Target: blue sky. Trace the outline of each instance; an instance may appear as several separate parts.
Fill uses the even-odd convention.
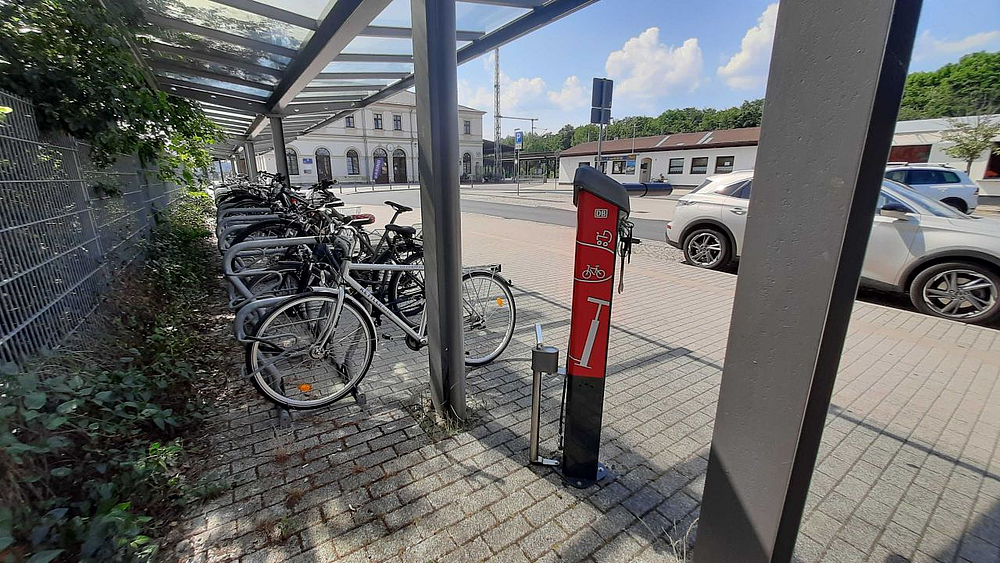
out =
[[[602,0],[501,49],[502,114],[537,118],[536,131],[554,131],[566,123],[581,124],[588,122],[591,81],[596,75],[615,79],[614,118],[640,114],[654,115],[673,107],[728,107],[763,95],[777,4],[763,0]],[[911,70],[933,70],[971,51],[1000,51],[1000,0],[924,0]],[[459,68],[459,102],[488,112],[484,119],[484,137],[492,138],[493,76],[492,55],[486,55]],[[527,130],[529,122],[503,120],[504,135],[511,134],[515,126]]]

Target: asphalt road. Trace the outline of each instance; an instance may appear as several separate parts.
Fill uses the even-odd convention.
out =
[[[536,206],[496,203],[462,198],[462,211],[512,219],[518,219],[571,227],[577,225],[574,211],[545,206],[543,202]],[[348,205],[379,205],[388,199],[418,209],[420,205],[418,189],[396,191],[345,193],[342,197]],[[867,288],[860,288],[858,294],[858,299],[868,302],[911,311],[915,311],[907,295]],[[635,224],[633,235],[641,239],[663,241],[666,221],[636,218],[634,214],[632,219]],[[733,264],[724,271],[736,275],[737,264]],[[988,326],[1000,329],[1000,320]]]
[[[497,203],[462,198],[462,210],[466,212],[494,216],[509,219],[517,219],[571,227],[576,225],[575,212],[543,205],[533,206]],[[393,192],[344,193],[343,198],[348,205],[377,205],[389,200],[418,209],[420,202],[418,190],[402,190]],[[634,226],[633,236],[643,239],[664,241],[666,221],[633,218]]]

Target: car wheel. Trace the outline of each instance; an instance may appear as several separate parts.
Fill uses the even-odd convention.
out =
[[[1000,316],[1000,276],[984,267],[970,263],[953,262],[934,265],[920,272],[915,278],[910,288],[910,299],[919,312],[957,321],[981,324],[988,323]]]
[[[708,228],[701,228],[693,231],[686,236],[683,246],[683,250],[686,261],[690,264],[707,269],[718,269],[726,265],[730,260],[730,245],[727,237],[716,229]]]
[[[956,198],[946,198],[941,202],[948,205],[963,213],[968,213],[968,206],[964,200]]]

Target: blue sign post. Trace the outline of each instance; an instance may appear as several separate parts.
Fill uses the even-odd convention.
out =
[[[523,149],[523,131],[519,130],[515,130],[515,151],[519,151]]]

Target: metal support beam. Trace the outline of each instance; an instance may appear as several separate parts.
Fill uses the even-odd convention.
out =
[[[301,115],[313,113],[327,113],[346,109],[353,108],[357,102],[319,102],[313,103],[296,103],[286,106],[281,113],[283,115]]]
[[[413,59],[412,55],[402,54],[378,54],[356,53],[342,53],[334,59],[337,62],[377,63],[412,63]]]
[[[255,73],[268,75],[280,78],[283,72],[279,69],[259,65],[235,55],[218,50],[189,47],[182,48],[164,44],[152,42],[147,46],[148,50],[158,54],[165,54],[219,64]]]
[[[229,108],[239,110],[258,112],[262,112],[266,110],[266,106],[262,103],[221,94],[212,93],[201,89],[195,89],[177,85],[169,87],[168,92],[183,98],[197,101],[210,103]]]
[[[752,200],[738,280],[694,556],[696,563],[749,562],[790,562],[828,410],[873,219],[882,176],[889,151],[920,10],[920,0],[804,0],[780,4],[756,164]]]
[[[269,90],[271,86],[260,82],[249,80],[226,74],[222,74],[210,71],[203,68],[189,65],[185,65],[178,62],[157,58],[150,60],[150,65],[156,70],[191,76],[195,76],[260,90]]]
[[[314,78],[321,80],[396,80],[410,76],[410,73],[404,72],[392,72],[372,71],[366,72],[363,71],[359,72],[326,72],[320,73]]]
[[[251,13],[306,29],[315,30],[318,26],[317,20],[286,10],[279,8],[254,0],[212,0],[216,3],[232,7]]]
[[[233,98],[244,99],[250,101],[261,103],[266,102],[266,97],[242,92],[237,90],[221,88],[194,82],[169,78],[160,76],[156,78],[160,86],[160,89],[169,91],[171,87],[184,88],[217,94]]]
[[[338,0],[320,24],[306,44],[285,70],[285,76],[277,86],[270,100],[271,111],[280,111],[292,101],[353,39],[381,13],[391,0]]]
[[[463,2],[468,3],[483,4],[499,6],[520,8],[527,9],[532,9],[541,6],[544,2],[544,0],[460,0]]]
[[[411,0],[418,142],[418,165],[421,188],[422,225],[425,244],[425,283],[431,399],[438,413],[451,419],[466,420],[466,411],[462,297],[461,227],[458,159],[459,151],[456,40],[456,0]]]
[[[391,38],[412,38],[412,31],[410,28],[389,26],[367,26],[359,35],[361,36]],[[482,37],[486,33],[481,31],[457,30],[456,35],[457,41],[473,41]]]
[[[256,154],[253,141],[248,141],[243,142],[244,154],[247,164],[247,172],[251,181],[256,181],[258,177],[258,172],[256,162]]]
[[[285,150],[285,141],[282,120],[281,116],[270,116],[270,126],[272,138],[272,142],[274,149],[277,173],[285,176],[287,183],[288,169],[287,156]]]

